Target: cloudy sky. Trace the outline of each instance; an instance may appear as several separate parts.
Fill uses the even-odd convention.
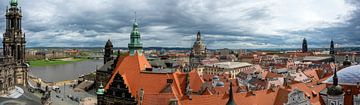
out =
[[[307,38],[310,47],[328,47],[331,39],[341,46],[360,46],[360,2],[356,0],[19,0],[19,4],[22,8],[23,16],[23,29],[26,35],[28,41],[27,45],[31,47],[103,47],[105,43],[110,37],[115,47],[126,47],[128,42],[134,16],[136,10],[138,23],[140,24],[141,37],[145,47],[190,47],[195,39],[196,32],[200,30],[203,36],[205,42],[210,49],[221,48],[297,48],[301,47],[302,38]],[[8,0],[0,0],[0,13],[5,14],[6,6],[9,6]],[[4,30],[5,22],[5,18],[3,14],[0,18],[0,30]]]

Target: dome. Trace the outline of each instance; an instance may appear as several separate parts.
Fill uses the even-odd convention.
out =
[[[221,87],[225,86],[224,85],[224,83],[222,82],[218,82],[217,81],[216,86]]]
[[[343,94],[342,87],[339,85],[335,86],[332,86],[327,89],[327,94],[337,96],[338,95],[342,95]]]
[[[218,77],[217,75],[212,78],[214,80],[219,80],[219,75]]]
[[[337,72],[338,82],[339,84],[344,85],[356,85],[358,81],[359,83],[360,81],[360,65],[355,65],[353,66],[347,67]],[[333,77],[331,77],[329,78],[323,82],[327,83],[332,83],[333,81]]]

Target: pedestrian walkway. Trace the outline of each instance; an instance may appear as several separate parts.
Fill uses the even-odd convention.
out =
[[[16,87],[12,90],[8,92],[10,93],[0,96],[0,97],[7,98],[16,98],[14,99],[18,98],[24,94],[24,90],[21,88],[17,86],[14,86]]]
[[[6,98],[18,98],[22,95],[24,94],[24,90],[21,88],[17,86],[15,86],[15,89],[11,91],[10,92],[7,96],[4,97]]]

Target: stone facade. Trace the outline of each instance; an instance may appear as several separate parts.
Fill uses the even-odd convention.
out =
[[[10,3],[11,8],[7,8],[5,16],[6,16],[6,30],[4,34],[3,35],[3,58],[0,65],[0,94],[5,94],[10,90],[14,89],[15,85],[19,85],[26,86],[27,84],[27,77],[28,65],[26,64],[25,57],[25,33],[22,32],[21,25],[21,17],[22,19],[21,11],[22,10],[17,7],[17,2],[16,0],[12,0]]]
[[[344,105],[344,94],[342,95],[334,96],[330,95],[322,96],[323,99],[325,104],[328,105]],[[357,105],[356,103],[355,105]]]
[[[353,101],[354,105],[360,105],[360,94],[356,95],[353,95]]]
[[[218,62],[220,63],[215,63],[211,65],[204,65],[204,69],[199,73],[200,75],[205,74],[217,75],[222,74],[229,74],[231,79],[235,79],[237,75],[241,72],[244,72],[249,70],[251,71],[255,71],[255,66],[249,63],[243,62]]]

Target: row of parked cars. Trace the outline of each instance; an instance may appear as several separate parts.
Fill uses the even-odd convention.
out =
[[[80,98],[78,97],[73,96],[71,95],[67,95],[66,97],[73,101],[78,102],[80,102]],[[59,95],[56,95],[57,98],[63,98]]]

